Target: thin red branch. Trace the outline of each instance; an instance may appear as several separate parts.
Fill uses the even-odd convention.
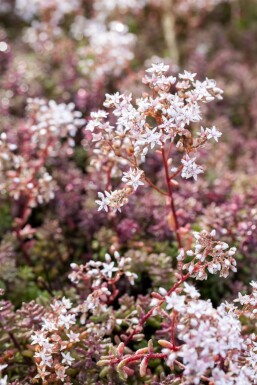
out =
[[[170,204],[170,211],[171,211],[174,218],[176,236],[179,248],[182,248],[182,243],[181,238],[179,232],[179,226],[175,208],[174,203],[173,194],[171,185],[167,159],[166,157],[165,150],[164,146],[162,146],[162,151],[161,149],[163,162],[165,172],[165,176],[168,192],[169,199],[170,201],[169,206]]]
[[[176,172],[171,175],[169,179],[171,180],[174,179],[178,174],[179,176],[179,174],[182,170],[184,166],[182,165],[181,165]]]
[[[166,192],[158,188],[150,179],[145,176],[145,178],[144,176],[145,180],[150,186],[161,194],[167,197],[168,195]]]

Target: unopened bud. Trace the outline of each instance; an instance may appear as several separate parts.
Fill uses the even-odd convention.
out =
[[[140,376],[143,377],[146,375],[147,366],[148,364],[148,360],[146,356],[142,361],[140,365]]]

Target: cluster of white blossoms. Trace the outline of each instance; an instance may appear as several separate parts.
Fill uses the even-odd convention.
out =
[[[15,11],[17,15],[26,21],[30,21],[35,18],[42,17],[47,11],[51,18],[51,22],[58,24],[65,15],[76,12],[80,8],[81,4],[81,0],[30,0],[28,5],[28,0],[15,0]]]
[[[184,370],[180,377],[184,385],[199,384],[205,381],[217,385],[252,385],[257,383],[257,343],[256,334],[245,333],[240,318],[255,320],[257,312],[257,282],[251,282],[254,291],[249,295],[241,295],[234,301],[242,304],[242,310],[227,301],[215,309],[210,301],[201,300],[200,295],[196,288],[184,281],[183,287],[176,285],[168,293],[164,288],[160,288],[158,293],[153,293],[153,298],[150,304],[153,308],[152,315],[159,315],[167,321],[170,317],[170,322],[172,326],[172,338],[168,335],[167,339],[162,339],[158,341],[162,348],[168,366],[172,368],[176,366]],[[215,232],[209,233],[195,234],[197,240],[195,252],[191,250],[187,253],[190,257],[199,253],[198,260],[202,260],[201,254],[205,253],[206,249],[227,250],[229,245],[220,242],[214,245],[212,239]],[[221,262],[215,253],[209,252],[215,262],[217,270],[227,269],[227,264]],[[196,269],[191,271],[183,278],[197,276],[198,268],[195,264]],[[230,257],[236,251],[232,248],[232,252],[227,255],[230,264],[235,265],[234,261]],[[182,251],[178,261],[184,260],[185,255]],[[212,262],[207,262],[207,266],[211,266]]]
[[[89,314],[98,314],[105,313],[107,309],[107,304],[113,299],[114,299],[118,291],[114,290],[115,284],[124,275],[129,281],[132,286],[138,275],[130,271],[131,259],[130,257],[121,257],[119,253],[115,250],[113,260],[108,253],[105,256],[105,262],[97,261],[90,261],[85,265],[78,265],[74,263],[71,264],[72,271],[69,276],[70,281],[77,285],[81,282],[83,285],[87,284],[91,291],[91,292],[87,297],[75,310],[81,314],[80,320],[83,325],[84,324]],[[108,288],[112,286],[112,290]]]
[[[28,117],[31,121],[30,132],[31,130],[31,142],[40,148],[44,148],[47,146],[49,152],[52,156],[56,155],[61,145],[61,140],[65,138],[69,147],[74,147],[75,144],[74,139],[78,129],[84,125],[85,121],[82,117],[82,113],[78,111],[75,111],[75,104],[71,103],[67,104],[63,103],[58,104],[53,100],[48,101],[38,98],[29,98],[27,101],[27,109]]]
[[[102,17],[107,17],[111,14],[116,10],[120,12],[137,12],[139,11],[147,5],[148,1],[149,0],[94,0],[93,5],[95,11],[99,13]]]
[[[56,47],[55,45],[58,40],[63,36],[63,30],[58,26],[54,26],[54,28],[44,21],[34,20],[30,23],[32,24],[24,30],[22,40],[32,48],[36,53],[40,54],[53,52]]]
[[[198,166],[195,162],[195,159],[197,158],[190,158],[187,154],[184,160],[183,158],[181,161],[182,165],[183,163],[183,168],[181,174],[182,178],[183,178],[187,179],[193,177],[196,181],[199,174],[204,172],[202,167]]]
[[[81,113],[74,110],[74,104],[58,104],[54,101],[47,101],[38,98],[34,99],[28,99],[27,106],[27,119],[16,134],[16,145],[14,139],[11,141],[5,133],[1,133],[0,144],[1,153],[0,160],[0,169],[1,173],[0,178],[1,194],[7,194],[17,200],[22,196],[27,197],[29,201],[29,206],[34,207],[39,203],[47,202],[54,198],[54,193],[56,188],[56,184],[52,177],[46,170],[46,164],[49,158],[63,155],[71,155],[75,144],[74,139],[78,128],[82,126],[85,122],[81,117]],[[22,141],[18,138],[22,134]]]
[[[228,277],[229,271],[236,272],[236,261],[234,257],[237,248],[233,247],[229,248],[227,243],[214,240],[215,234],[215,230],[213,230],[209,233],[206,231],[199,232],[194,232],[195,242],[194,250],[187,250],[181,249],[177,259],[179,262],[181,269],[189,272],[191,276],[199,280],[207,279],[207,273],[214,274],[218,273],[222,277]],[[190,262],[186,262],[189,258]]]
[[[117,21],[113,21],[106,25],[103,20],[95,19],[87,19],[82,16],[78,16],[71,27],[71,31],[74,36],[79,39],[86,37],[89,43],[78,48],[79,66],[82,73],[94,79],[100,81],[105,75],[118,76],[127,68],[129,64],[134,57],[134,53],[133,51],[136,40],[136,36],[128,31],[128,27],[122,23]]]
[[[49,379],[62,382],[66,385],[70,385],[70,379],[67,373],[67,369],[72,365],[74,359],[70,353],[75,345],[80,341],[80,333],[75,333],[76,314],[69,299],[63,297],[62,300],[54,300],[51,306],[51,311],[45,314],[42,320],[42,325],[41,329],[34,332],[31,337],[31,345],[34,346],[35,351],[34,356],[37,368],[37,374],[34,379],[41,379],[43,384],[47,384]]]
[[[150,6],[161,7],[165,4],[165,0],[94,0],[94,4],[93,4],[95,11],[102,15],[103,17],[107,17],[116,10],[126,13],[131,12],[135,13],[141,10],[146,6]],[[215,7],[221,3],[228,3],[234,0],[174,0],[170,5],[174,11],[178,14],[188,13],[190,10],[207,11],[212,11]]]
[[[37,368],[37,374],[34,379],[41,379],[44,385],[56,381],[64,383],[64,385],[70,385],[69,369],[75,361],[74,354],[76,358],[76,348],[81,341],[94,335],[103,338],[105,332],[113,327],[113,319],[108,317],[99,326],[90,321],[90,316],[100,315],[104,313],[108,310],[108,306],[115,298],[120,291],[114,286],[121,276],[125,276],[132,285],[137,276],[129,271],[131,259],[128,257],[121,257],[118,252],[114,252],[114,261],[109,254],[105,254],[105,262],[95,261],[90,261],[85,265],[71,264],[72,271],[69,277],[74,284],[79,288],[81,284],[83,290],[87,290],[87,297],[74,307],[69,299],[64,297],[60,300],[55,299],[51,305],[51,309],[42,316],[42,324],[40,329],[33,332],[31,336],[31,346],[34,347],[34,358]],[[75,321],[79,318],[83,328]]]
[[[161,353],[154,349],[151,339],[147,347],[141,348],[133,354],[125,350],[126,339],[107,356],[102,356],[97,365],[104,366],[112,362],[121,376],[125,378],[130,369],[129,364],[140,363],[140,374],[143,378],[147,373],[147,367],[151,359],[160,358],[164,359],[173,373],[176,368],[180,370],[179,376],[169,383],[176,385],[178,382],[184,385],[198,385],[206,382],[214,385],[253,385],[257,383],[257,343],[256,334],[246,332],[247,327],[242,325],[241,316],[251,319],[257,308],[256,301],[256,293],[257,283],[252,281],[253,293],[248,296],[239,296],[239,301],[242,305],[242,310],[227,302],[221,304],[218,308],[214,308],[210,300],[202,300],[198,291],[194,286],[184,281],[190,276],[194,276],[194,270],[185,276],[181,275],[178,282],[168,291],[161,287],[158,293],[152,293],[151,310],[140,317],[133,315],[136,321],[129,323],[129,340],[137,336],[139,340],[143,338],[143,320],[147,321],[152,316],[157,316],[162,320],[160,333],[161,337],[157,342],[161,347]],[[222,242],[213,244],[214,231],[210,234],[195,234],[198,241],[196,252],[203,253],[203,249],[220,246],[224,250],[228,249],[227,245]],[[214,259],[218,257],[214,255]]]
[[[129,280],[131,284],[134,284],[134,279],[137,278],[137,275],[129,271],[131,261],[131,257],[121,257],[119,253],[116,250],[114,253],[114,261],[109,254],[105,254],[105,262],[97,261],[90,261],[85,265],[78,265],[74,263],[71,264],[72,272],[69,276],[69,278],[73,283],[77,284],[81,281],[89,281],[92,288],[96,288],[101,287],[103,283],[111,281],[115,282],[119,280],[122,275],[125,275]]]
[[[0,148],[1,152],[0,161],[0,184],[1,194],[8,195],[17,201],[21,196],[25,196],[29,197],[29,206],[33,207],[37,205],[37,203],[41,204],[54,198],[54,193],[56,185],[51,175],[46,170],[43,163],[33,160],[30,161],[23,156],[17,153],[17,146],[9,141],[6,134],[2,132],[0,142]]]
[[[144,93],[142,97],[134,101],[131,96],[118,93],[111,95],[106,93],[106,99],[104,103],[104,107],[112,109],[112,114],[108,120],[108,112],[101,110],[91,113],[91,118],[85,129],[90,133],[94,147],[91,165],[98,170],[109,172],[110,177],[119,176],[122,168],[130,167],[129,171],[125,171],[122,180],[125,184],[124,188],[114,192],[108,191],[99,194],[98,204],[102,210],[119,210],[126,203],[131,192],[135,191],[139,185],[143,185],[145,177],[140,165],[145,162],[146,155],[151,151],[163,149],[166,144],[174,143],[179,151],[184,154],[181,159],[180,170],[182,178],[192,178],[197,179],[198,174],[203,172],[202,168],[195,163],[196,157],[189,156],[194,153],[210,139],[217,141],[221,134],[215,127],[200,129],[194,137],[191,126],[201,121],[201,104],[210,102],[216,99],[222,99],[222,90],[217,87],[214,80],[207,79],[200,81],[195,79],[196,74],[185,71],[177,77],[165,74],[169,71],[169,66],[162,63],[151,65],[142,81],[152,90],[149,94]]]
[[[19,157],[19,162],[15,164],[16,169],[10,170],[6,172],[6,180],[2,191],[7,193],[16,200],[23,196],[29,195],[30,199],[29,207],[34,207],[38,204],[46,203],[53,199],[55,195],[56,184],[52,177],[46,170],[44,167],[40,167],[37,171],[37,175],[35,176],[34,170],[27,168],[27,164]],[[17,167],[19,163],[20,167]]]
[[[210,301],[206,301],[199,299],[199,294],[194,287],[186,284],[183,288],[184,294],[176,294],[174,291],[171,296],[166,297],[166,307],[167,311],[176,312],[177,326],[176,324],[177,336],[180,342],[179,346],[175,349],[170,342],[160,339],[159,344],[164,347],[161,351],[167,355],[166,361],[168,366],[172,367],[176,364],[178,360],[183,363],[183,384],[188,385],[193,384],[197,385],[203,380],[214,384],[223,385],[250,385],[256,383],[256,369],[253,365],[254,360],[248,358],[253,356],[256,343],[247,341],[243,336],[241,323],[236,314],[233,305],[227,304],[222,304],[216,310],[212,305]]]
[[[250,284],[252,287],[252,293],[249,295],[242,295],[241,292],[236,300],[235,298],[235,302],[239,302],[242,306],[242,313],[246,315],[250,318],[253,319],[257,319],[257,283],[252,281]]]

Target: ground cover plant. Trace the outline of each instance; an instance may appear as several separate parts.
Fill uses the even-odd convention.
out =
[[[252,385],[257,384],[257,175],[257,65],[256,37],[257,4],[255,0],[29,0],[2,0],[0,4],[0,298],[0,385],[52,384],[57,385]]]

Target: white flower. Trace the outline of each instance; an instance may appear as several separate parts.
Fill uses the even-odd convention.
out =
[[[162,349],[162,353],[165,354],[167,354],[167,358],[166,359],[167,365],[171,367],[174,363],[174,361],[177,357],[177,354],[173,351],[170,350],[170,349],[164,348],[166,349]]]
[[[67,367],[61,366],[59,366],[59,367],[55,369],[55,371],[57,378],[63,382],[64,382],[64,381],[67,376],[65,373],[65,371]]]
[[[45,318],[44,316],[42,319],[43,320],[43,324],[42,329],[45,330],[51,331],[56,330],[57,330],[57,326],[55,322],[53,320]]]
[[[161,138],[162,133],[158,132],[156,132],[157,128],[152,129],[146,128],[145,132],[142,136],[142,145],[144,142],[149,143],[152,150],[157,144],[160,145],[161,145],[160,136]],[[141,144],[141,140],[140,140],[136,142],[139,144]]]
[[[31,343],[32,345],[36,344],[40,344],[38,345],[43,346],[44,343],[48,343],[49,341],[49,339],[45,336],[46,335],[42,332],[37,331],[36,333],[35,331],[35,334],[31,336],[32,343]]]
[[[7,375],[6,375],[1,379],[0,380],[0,385],[7,385],[8,381]]]
[[[159,305],[161,302],[160,300],[156,298],[152,298],[150,302],[150,307],[154,307]]]
[[[179,312],[183,312],[185,309],[185,298],[187,298],[183,295],[179,295],[174,292],[169,296],[167,296],[165,297],[166,303],[166,309],[168,310],[173,309]]]
[[[222,134],[219,130],[218,131],[214,125],[212,128],[206,128],[207,138],[207,139],[211,139],[212,137],[217,143],[219,138],[220,137],[222,136]]]
[[[41,369],[38,365],[37,369],[38,373],[35,377],[35,378],[39,378],[44,380],[46,376],[50,374],[51,373],[46,371],[46,367],[44,365]]]
[[[47,351],[43,350],[39,352],[34,353],[36,354],[33,356],[41,359],[41,361],[40,365],[42,365],[50,367],[52,366],[53,360],[51,354],[50,355]]]
[[[151,73],[164,73],[168,71],[169,67],[169,65],[165,65],[164,63],[160,63],[156,64],[152,64],[151,67],[146,70],[146,72]]]
[[[141,179],[143,174],[143,171],[138,169],[134,169],[130,168],[131,169],[127,172],[124,172],[123,174],[122,181],[127,184],[132,186],[135,192],[137,190],[138,186],[143,185],[145,185],[144,184]]]
[[[196,181],[197,180],[198,174],[203,173],[203,169],[195,163],[195,159],[197,158],[191,158],[187,155],[186,154],[186,159],[182,159],[181,162],[184,165],[182,171],[181,176],[186,179],[193,177]]]
[[[98,110],[98,111],[93,112],[92,111],[90,115],[92,119],[101,120],[105,118],[107,118],[108,114],[106,111],[102,110]]]
[[[111,194],[107,191],[105,191],[105,193],[106,197],[102,192],[98,192],[98,196],[100,199],[95,201],[99,206],[98,211],[101,211],[103,208],[107,213],[108,211],[108,206],[110,202],[110,196]]]
[[[182,261],[184,259],[185,253],[183,249],[181,249],[178,256],[177,255],[177,260],[180,261]]]
[[[216,231],[214,228],[210,233],[211,237],[215,237],[216,235]]]
[[[257,290],[257,282],[253,281],[251,281],[250,284],[253,288]]]
[[[106,99],[104,103],[102,104],[106,107],[109,108],[114,105],[115,106],[119,105],[120,101],[123,97],[119,92],[114,93],[116,94],[105,94]]]
[[[72,331],[69,333],[67,333],[67,337],[68,337],[70,342],[78,342],[80,341],[79,337],[80,335],[79,333],[75,333]]]
[[[196,75],[196,73],[192,73],[185,70],[184,73],[185,74],[179,74],[179,78],[184,80],[188,80],[192,82],[193,82]]]
[[[75,315],[67,314],[62,314],[59,316],[58,325],[58,326],[62,327],[63,326],[67,329],[69,329],[71,325],[75,324]]]
[[[62,359],[62,363],[65,364],[69,365],[69,367],[72,363],[73,360],[74,362],[74,358],[71,356],[69,352],[66,353],[62,352],[61,354],[63,358]]]
[[[199,293],[194,286],[190,285],[185,282],[184,283],[184,290],[192,299],[196,299],[200,297],[200,294]]]
[[[70,309],[72,306],[72,304],[70,300],[65,297],[63,297],[62,300],[62,302],[66,309]]]
[[[111,263],[103,263],[103,269],[101,271],[103,274],[104,275],[110,279],[112,278],[112,274],[117,271],[118,271],[118,268],[114,266],[114,262],[109,262]]]

